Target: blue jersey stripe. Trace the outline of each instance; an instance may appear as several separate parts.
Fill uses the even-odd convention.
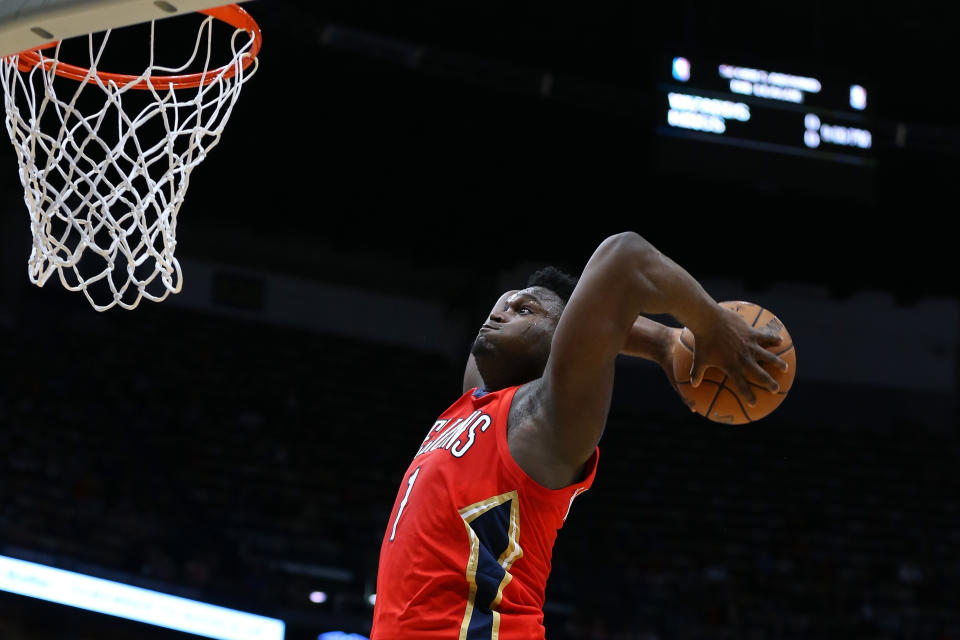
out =
[[[492,607],[506,574],[505,570],[498,561],[510,544],[509,530],[512,501],[509,500],[490,509],[472,520],[469,524],[480,542],[476,573],[476,587],[475,605],[466,636],[466,640],[490,640],[493,634],[494,622],[494,612]]]

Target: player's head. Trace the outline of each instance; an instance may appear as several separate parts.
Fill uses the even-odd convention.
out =
[[[488,315],[474,342],[472,350],[479,371],[488,389],[496,389],[526,382],[542,376],[550,351],[553,333],[578,280],[554,267],[547,267],[531,274],[524,289],[506,291],[498,300]]]

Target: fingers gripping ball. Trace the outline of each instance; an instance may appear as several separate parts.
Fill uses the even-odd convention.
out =
[[[678,389],[692,410],[715,422],[730,424],[744,424],[767,416],[783,402],[792,385],[796,370],[796,352],[791,338],[784,324],[771,312],[753,303],[738,301],[727,301],[719,305],[736,312],[749,324],[758,329],[780,335],[782,339],[780,344],[767,348],[790,365],[785,372],[770,364],[762,364],[763,368],[776,380],[780,388],[779,392],[771,392],[757,382],[749,381],[758,402],[752,408],[728,382],[726,374],[713,366],[706,370],[701,384],[697,387],[692,387],[690,372],[693,360],[694,336],[688,329],[684,328],[674,346],[674,374]]]

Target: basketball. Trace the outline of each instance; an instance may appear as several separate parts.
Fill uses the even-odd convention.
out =
[[[693,360],[694,336],[687,328],[683,329],[674,347],[673,371],[678,390],[686,401],[691,410],[715,422],[729,424],[742,424],[758,420],[768,415],[782,403],[791,388],[796,372],[796,351],[791,337],[783,323],[770,311],[756,304],[740,301],[720,302],[721,307],[734,311],[753,327],[780,335],[782,339],[781,344],[767,348],[789,364],[786,372],[767,364],[761,365],[779,384],[780,390],[776,393],[769,391],[757,382],[750,381],[758,403],[754,407],[749,406],[732,384],[727,384],[727,375],[712,366],[705,371],[701,384],[697,388],[691,385],[690,371]]]

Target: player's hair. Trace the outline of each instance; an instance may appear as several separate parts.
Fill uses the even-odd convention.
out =
[[[568,301],[579,279],[572,276],[553,266],[547,266],[530,275],[527,282],[527,287],[539,286],[550,290],[559,296],[565,305]]]

